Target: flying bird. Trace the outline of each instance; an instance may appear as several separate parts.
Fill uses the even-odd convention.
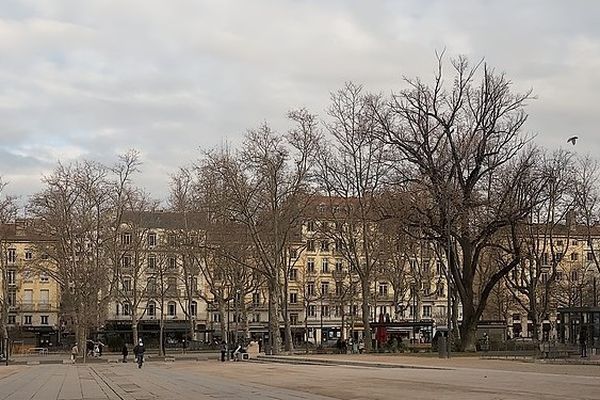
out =
[[[567,141],[567,143],[572,143],[570,144],[575,145],[578,139],[578,136],[574,136],[570,137]]]

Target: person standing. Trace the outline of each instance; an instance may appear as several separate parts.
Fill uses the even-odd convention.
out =
[[[122,362],[125,363],[127,362],[128,350],[127,345],[125,344],[123,344],[122,352],[122,356],[123,356]]]
[[[225,341],[222,341],[221,344],[221,349],[220,347],[221,355],[221,361],[224,362],[225,362],[225,359],[227,351],[227,346]]]
[[[79,352],[77,343],[75,343],[71,350],[71,359],[74,363],[76,360],[76,356],[77,358],[78,352]]]
[[[580,328],[579,340],[581,353],[581,357],[587,357],[587,326],[582,324]]]

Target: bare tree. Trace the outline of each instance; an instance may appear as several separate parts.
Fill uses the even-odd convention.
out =
[[[505,276],[506,285],[514,294],[514,298],[527,314],[528,320],[531,320],[534,328],[533,335],[539,339],[541,322],[556,304],[555,294],[557,276],[561,276],[559,265],[564,263],[572,242],[575,227],[570,217],[573,213],[575,204],[574,193],[573,159],[571,154],[560,151],[548,156],[540,157],[540,167],[545,183],[534,195],[538,197],[535,207],[532,209],[530,221],[522,223],[517,231],[523,258],[517,267]]]
[[[290,249],[301,242],[300,229],[304,208],[308,202],[309,187],[307,177],[315,155],[318,138],[315,117],[304,110],[289,113],[290,118],[297,124],[287,135],[277,134],[266,124],[255,130],[249,131],[241,152],[224,151],[209,153],[202,162],[202,166],[218,177],[219,185],[227,195],[225,219],[230,219],[244,226],[253,245],[256,261],[254,268],[265,277],[269,290],[269,298],[270,344],[273,352],[278,352],[281,344],[279,329],[280,316],[282,316],[285,324],[289,323],[282,304],[288,300],[282,296],[281,285],[288,263]],[[292,338],[286,335],[285,348],[290,351],[292,347]]]
[[[433,84],[429,85],[418,79],[406,79],[408,88],[394,95],[386,107],[373,107],[379,116],[381,131],[377,136],[392,148],[397,173],[401,182],[415,190],[414,209],[419,221],[424,221],[430,238],[445,246],[453,282],[460,296],[463,312],[463,319],[460,329],[460,349],[473,351],[475,347],[477,323],[493,288],[506,274],[520,262],[520,255],[515,255],[505,266],[484,277],[480,276],[481,269],[480,260],[487,248],[493,245],[498,235],[526,218],[532,206],[526,193],[536,189],[535,185],[527,187],[535,159],[522,130],[527,118],[524,108],[532,93],[515,94],[511,90],[511,83],[503,74],[499,74],[482,62],[472,67],[464,56],[452,61],[453,74],[449,86],[444,82],[443,59],[440,55]],[[451,241],[457,246],[448,246]]]
[[[378,127],[376,116],[371,105],[378,105],[379,98],[364,95],[360,86],[348,82],[345,87],[331,95],[331,104],[328,111],[330,119],[326,124],[331,140],[323,146],[319,159],[317,179],[320,190],[330,199],[325,202],[326,212],[319,216],[334,225],[327,226],[324,234],[331,236],[338,245],[338,250],[354,272],[358,275],[361,287],[362,317],[366,351],[370,351],[372,339],[369,308],[371,300],[370,289],[381,261],[383,251],[380,230],[377,223],[379,219],[377,201],[378,192],[381,192],[388,167],[385,162],[386,152],[385,146],[375,139],[375,131]]]
[[[89,334],[103,323],[108,302],[111,297],[114,278],[111,261],[111,252],[123,210],[122,195],[138,165],[137,156],[134,152],[122,156],[115,167],[109,167],[90,161],[79,162],[67,165],[59,164],[50,176],[42,178],[46,188],[33,196],[29,205],[30,212],[42,224],[45,231],[56,240],[48,243],[39,243],[40,252],[47,254],[56,264],[58,268],[45,271],[60,284],[62,291],[63,319],[70,322],[68,326],[76,331],[76,335],[85,358],[84,344]]]

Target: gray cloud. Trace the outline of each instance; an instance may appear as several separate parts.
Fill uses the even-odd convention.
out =
[[[4,0],[0,6],[0,134],[0,174],[8,176],[12,190],[27,195],[40,188],[39,178],[60,158],[66,160],[87,157],[109,162],[115,154],[133,147],[140,149],[145,161],[139,182],[158,197],[165,198],[169,174],[198,155],[198,148],[239,139],[246,129],[269,119],[277,129],[286,130],[285,111],[303,105],[322,115],[330,93],[349,79],[363,84],[369,89],[386,93],[402,88],[402,76],[432,77],[435,50],[446,49],[449,55],[466,54],[474,60],[484,57],[491,65],[506,72],[519,91],[533,87],[539,99],[531,103],[528,130],[538,134],[538,141],[552,148],[565,146],[565,137],[575,132],[581,136],[580,148],[593,153],[600,151],[600,137],[597,133],[598,97],[600,90],[600,28],[596,21],[600,5],[590,1],[514,1],[493,2],[471,1],[217,1],[112,1],[100,0],[28,1]]]

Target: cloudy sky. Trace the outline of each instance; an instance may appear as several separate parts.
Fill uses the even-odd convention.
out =
[[[198,156],[200,148],[238,141],[245,130],[267,120],[279,131],[288,128],[284,116],[288,109],[302,105],[322,115],[330,93],[349,79],[385,93],[402,88],[402,76],[432,78],[436,50],[446,49],[449,55],[465,54],[475,61],[483,57],[495,68],[506,72],[519,90],[533,88],[538,98],[530,104],[527,130],[538,135],[537,140],[550,148],[566,147],[565,138],[576,132],[581,138],[576,150],[596,154],[600,152],[600,1],[590,0],[489,1],[425,0],[403,1],[296,1],[104,0],[1,0],[0,7],[0,174],[10,181],[10,192],[26,197],[40,188],[40,177],[50,171],[58,160],[86,158],[107,162],[131,147],[142,151],[143,171],[136,181],[161,199],[166,197],[169,173]]]

